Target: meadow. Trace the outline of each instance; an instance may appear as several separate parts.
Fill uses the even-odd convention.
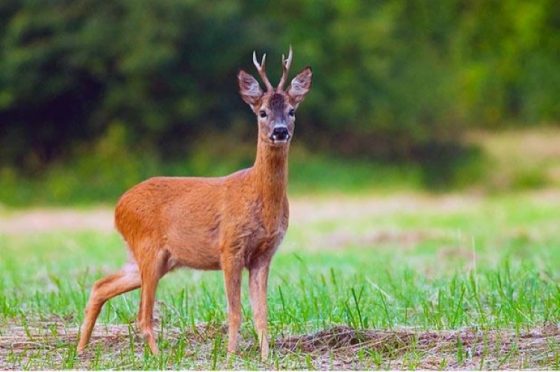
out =
[[[83,368],[96,369],[209,369],[240,368],[245,369],[444,368],[560,368],[560,293],[558,269],[560,262],[560,193],[551,189],[493,195],[410,192],[387,194],[293,196],[290,231],[273,262],[269,288],[269,323],[272,355],[267,362],[260,362],[244,277],[242,341],[238,356],[226,358],[226,307],[221,273],[181,270],[167,275],[160,283],[156,313],[160,356],[151,356],[135,332],[134,323],[138,305],[137,290],[107,302],[95,328],[93,339],[85,354],[76,356],[77,333],[91,286],[95,280],[121,266],[126,256],[120,237],[111,228],[111,208],[67,210],[4,211],[0,216],[0,369],[38,369]]]
[[[239,2],[121,0],[109,1],[75,0],[71,1],[4,1],[0,3],[0,292],[0,369],[560,369],[560,234],[560,56],[559,7],[552,1],[466,1],[434,0]],[[76,346],[90,290],[96,280],[118,269],[127,258],[123,243],[113,228],[113,206],[126,189],[152,176],[222,176],[255,163],[255,139],[264,137],[258,119],[237,92],[245,79],[240,69],[257,76],[250,55],[268,55],[267,72],[274,83],[287,68],[282,52],[294,49],[293,77],[305,66],[313,67],[313,89],[300,108],[289,157],[290,229],[272,264],[268,292],[271,356],[261,362],[244,279],[240,353],[229,358],[226,352],[226,303],[222,273],[182,270],[168,274],[159,285],[155,314],[160,356],[150,355],[134,326],[139,300],[137,290],[106,303],[86,352],[77,356]],[[298,77],[287,91],[302,93],[302,81]]]

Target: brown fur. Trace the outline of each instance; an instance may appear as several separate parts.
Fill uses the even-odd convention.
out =
[[[82,327],[78,350],[83,350],[88,342],[95,322],[104,303],[113,296],[141,287],[141,296],[138,325],[153,353],[158,352],[153,331],[152,316],[158,280],[172,269],[183,266],[205,270],[223,270],[228,302],[228,352],[235,352],[241,317],[240,292],[242,269],[247,268],[250,274],[250,295],[262,357],[266,358],[268,354],[266,289],[271,258],[281,242],[288,226],[289,209],[286,193],[289,143],[275,144],[268,137],[273,124],[273,116],[259,119],[259,131],[256,160],[253,167],[220,178],[170,177],[155,177],[134,186],[121,197],[115,210],[115,225],[127,244],[131,257],[123,269],[96,282],[93,287]],[[270,97],[282,95],[274,99],[274,112],[289,111],[288,102],[294,99],[282,91],[257,94],[250,75],[240,71],[239,80],[241,94],[257,113],[261,110],[269,110]],[[293,131],[293,118],[290,124]]]

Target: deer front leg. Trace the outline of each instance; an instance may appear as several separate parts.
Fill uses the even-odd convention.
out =
[[[250,298],[253,311],[254,321],[255,326],[261,351],[261,360],[267,360],[269,351],[267,325],[267,286],[270,263],[271,260],[269,258],[260,261],[250,268],[249,279]]]
[[[228,257],[222,260],[222,267],[224,274],[225,286],[228,303],[228,343],[227,350],[230,354],[236,352],[238,336],[241,320],[241,307],[240,294],[242,267],[241,262],[234,257]]]

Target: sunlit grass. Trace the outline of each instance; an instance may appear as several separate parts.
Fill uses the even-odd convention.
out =
[[[355,214],[343,210],[337,215],[305,215],[297,210],[285,242],[273,261],[269,286],[269,326],[272,340],[328,329],[335,325],[346,325],[356,329],[398,330],[405,328],[428,330],[478,329],[485,331],[505,329],[519,332],[558,321],[560,317],[560,291],[558,285],[560,261],[560,238],[555,227],[560,223],[558,199],[527,194],[518,194],[463,202],[447,208],[430,199],[419,210],[406,205],[391,212],[372,211]],[[75,329],[83,320],[83,312],[92,282],[120,267],[126,256],[119,237],[113,233],[87,232],[53,232],[28,236],[0,235],[2,255],[0,262],[0,321],[5,324],[16,324],[24,329],[45,321]],[[159,342],[164,353],[156,358],[137,350],[134,341],[124,351],[111,344],[93,346],[87,366],[93,368],[226,368],[225,335],[219,332],[213,334],[210,344],[197,342],[169,333],[177,329],[186,335],[196,332],[200,325],[221,328],[226,322],[226,304],[221,273],[181,270],[165,277],[159,285],[157,311]],[[25,368],[77,368],[81,365],[73,350],[77,339],[56,342],[57,358],[52,357],[52,351],[13,352],[5,358],[4,365]],[[97,325],[132,325],[138,309],[138,292],[133,292],[111,300],[105,307]],[[260,368],[244,276],[242,338],[252,346],[243,350],[231,366],[249,369]],[[309,368],[317,362],[303,352],[286,355],[274,354],[269,368]],[[391,357],[373,350],[355,355],[361,366],[390,367]],[[410,347],[405,356],[398,355],[408,368],[415,368],[423,356]],[[457,343],[454,362],[467,357]],[[514,350],[507,358],[517,358]],[[110,351],[112,358],[103,356]]]

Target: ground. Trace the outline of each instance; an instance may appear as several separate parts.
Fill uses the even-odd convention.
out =
[[[559,287],[560,237],[557,233],[560,220],[560,192],[552,190],[501,195],[428,194],[420,193],[377,195],[293,197],[290,230],[272,265],[269,293],[272,355],[266,363],[260,363],[245,287],[240,352],[229,360],[225,354],[226,325],[225,301],[221,273],[186,270],[166,276],[159,287],[156,317],[161,355],[153,358],[145,349],[133,326],[139,299],[136,291],[108,302],[100,317],[90,346],[84,355],[75,355],[78,329],[92,282],[122,265],[126,256],[119,237],[113,230],[111,208],[5,211],[0,214],[0,245],[2,252],[0,286],[0,369],[92,368],[131,369],[155,368],[326,369],[361,368],[482,369],[560,368],[560,291]]]

